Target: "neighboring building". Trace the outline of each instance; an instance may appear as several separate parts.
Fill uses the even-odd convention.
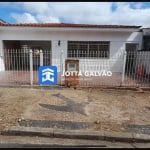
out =
[[[140,55],[137,55],[137,56],[138,61],[139,59],[138,64],[143,65],[146,71],[146,74],[149,75],[149,79],[150,77],[150,28],[143,28],[142,31],[143,33],[142,46],[140,53]]]
[[[143,48],[141,48],[145,51],[150,51],[150,28],[144,28],[142,29],[143,31]]]

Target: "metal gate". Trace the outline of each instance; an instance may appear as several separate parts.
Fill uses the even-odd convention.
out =
[[[50,49],[46,50],[35,49],[31,49],[27,51],[25,51],[22,49],[4,49],[2,54],[1,52],[0,55],[0,85],[37,85],[38,83],[38,69],[40,65],[51,65],[51,53]]]

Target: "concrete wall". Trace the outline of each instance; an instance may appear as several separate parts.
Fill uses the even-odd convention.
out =
[[[77,41],[110,41],[110,58],[108,59],[80,59],[80,69],[85,70],[92,70],[90,69],[97,71],[98,68],[93,66],[104,66],[103,70],[104,69],[110,70],[113,72],[122,72],[123,60],[123,53],[125,50],[125,43],[129,42],[130,43],[138,43],[139,45],[139,49],[140,49],[142,42],[142,33],[140,32],[136,32],[130,33],[132,32],[111,31],[87,30],[74,31],[74,30],[55,31],[51,30],[38,30],[33,28],[29,30],[23,28],[18,30],[17,29],[9,30],[1,30],[0,33],[0,50],[1,52],[3,48],[2,41],[5,40],[28,40],[51,41],[52,55],[52,65],[56,65],[58,66],[58,70],[59,72],[62,65],[64,69],[64,65],[61,62],[60,57],[61,59],[61,51],[63,51],[63,61],[62,59],[63,63],[67,57],[67,42],[68,40]],[[2,58],[0,61],[0,70],[4,70],[4,64]],[[58,42],[60,39],[60,46],[58,46]]]

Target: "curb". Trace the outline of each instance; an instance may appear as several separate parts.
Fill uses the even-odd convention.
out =
[[[106,89],[119,90],[129,90],[139,92],[139,90],[143,90],[142,92],[148,91],[149,93],[150,91],[150,87],[146,87],[132,86],[128,87],[130,86],[107,86],[101,85],[103,86],[93,86],[95,87],[91,86],[79,86],[75,88],[78,89],[91,89],[89,88],[96,89],[101,89],[108,90]],[[29,85],[0,85],[0,87],[7,88],[28,88],[39,89],[43,88],[44,89],[61,89],[65,88],[66,89],[71,89],[67,87],[64,85],[60,85],[58,84],[54,86],[46,86],[42,85],[44,86],[36,85],[31,85],[33,86]],[[75,87],[70,87],[73,88]]]
[[[139,142],[145,143],[150,142],[150,135],[145,134],[129,133],[116,132],[100,131],[92,131],[74,130],[69,130],[57,129],[47,128],[31,127],[13,126],[11,128],[1,131],[1,135],[7,135],[32,136],[49,137],[58,138],[62,138],[79,139],[97,140],[113,141],[124,142],[128,142],[128,143],[132,142],[136,142],[141,143]]]

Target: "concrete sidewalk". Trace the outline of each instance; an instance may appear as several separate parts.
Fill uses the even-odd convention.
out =
[[[129,91],[106,90],[102,90],[96,89],[91,91],[83,90],[61,89],[50,90],[26,89],[15,89],[11,90],[9,89],[5,90],[1,89],[2,93],[1,103],[3,106],[0,113],[2,117],[1,124],[1,136],[14,136],[18,137],[20,136],[26,138],[27,136],[32,137],[51,138],[79,140],[87,140],[92,141],[96,140],[121,142],[125,144],[130,143],[145,143],[150,144],[150,120],[149,116],[150,108],[150,92],[145,93]]]
[[[47,128],[31,127],[13,126],[10,128],[8,128],[2,131],[1,130],[1,135],[24,136],[36,136],[43,137],[60,138],[79,139],[97,140],[112,141],[122,142],[126,142],[131,143],[129,142],[144,143],[150,143],[150,135],[144,134],[131,133],[115,132],[109,131],[111,132],[105,131],[91,131],[73,130],[67,130],[59,129]]]

